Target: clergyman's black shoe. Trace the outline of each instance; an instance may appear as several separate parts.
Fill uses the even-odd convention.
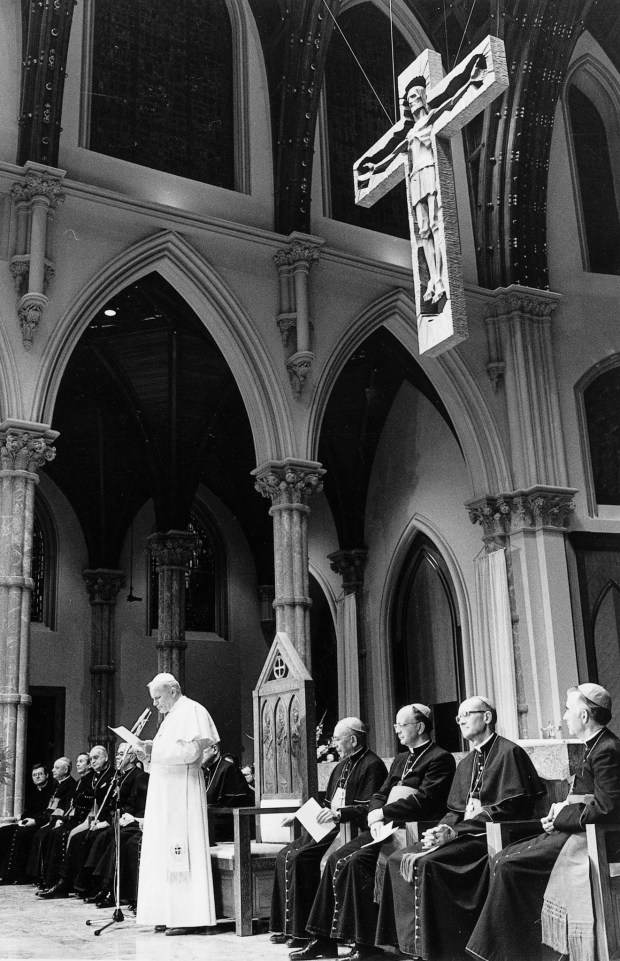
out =
[[[289,948],[297,949],[305,946],[308,942],[309,938],[299,938],[291,936],[288,939],[286,943]]]
[[[275,933],[270,936],[270,942],[274,944],[286,944],[289,940],[289,935],[282,933]]]
[[[344,955],[343,960],[350,961],[380,961],[385,955],[382,949],[378,947],[356,943],[350,952]]]
[[[38,896],[42,899],[69,898],[69,891],[66,882],[61,880],[52,887],[47,890],[39,892]]]
[[[97,908],[101,909],[105,909],[114,907],[116,903],[114,895],[110,892],[108,892],[103,894],[103,896],[97,899],[96,904]]]
[[[334,958],[338,958],[338,945],[335,940],[324,938],[312,938],[304,948],[296,951],[292,951],[289,955],[290,961],[315,961],[315,959]]]

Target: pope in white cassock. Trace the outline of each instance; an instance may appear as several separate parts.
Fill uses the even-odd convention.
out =
[[[138,756],[150,760],[148,789],[140,864],[136,921],[140,925],[152,925],[169,935],[197,933],[217,933],[209,846],[206,791],[201,766],[203,750],[219,740],[218,732],[207,710],[200,704],[182,695],[178,681],[171,674],[160,673],[148,685],[154,705],[164,717],[153,741],[143,741]]]

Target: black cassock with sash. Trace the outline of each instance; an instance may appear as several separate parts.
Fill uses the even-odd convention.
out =
[[[406,953],[430,961],[462,961],[466,945],[485,900],[488,883],[488,860],[486,838],[486,822],[531,818],[536,799],[544,795],[545,790],[528,755],[516,744],[498,735],[494,735],[481,748],[470,752],[458,765],[448,800],[448,813],[441,822],[449,825],[459,834],[456,838],[426,853],[419,844],[389,857],[379,911],[376,941],[377,945],[391,945]],[[472,796],[478,810],[470,817]]]
[[[495,859],[491,869],[491,882],[487,901],[467,947],[469,954],[492,961],[532,961],[557,955],[542,946],[541,939],[541,913],[546,887],[554,865],[570,837],[584,832],[587,823],[620,822],[620,740],[605,728],[587,743],[582,767],[577,772],[572,791],[576,795],[592,795],[586,803],[572,803],[563,808],[556,817],[553,831],[508,846]],[[575,945],[570,957],[579,956],[579,947]],[[570,916],[564,921],[570,934]],[[593,930],[590,935],[593,951]]]
[[[372,844],[371,831],[365,831],[357,838],[340,848],[328,857],[306,929],[314,936],[330,937],[342,941],[352,940],[359,944],[374,945],[377,916],[377,906],[374,901],[376,865],[383,846],[379,843]],[[454,757],[431,741],[413,750],[400,753],[393,762],[387,779],[365,808],[364,815],[373,810],[382,809],[383,820],[400,826],[413,821],[438,819],[446,812],[447,800],[455,769]]]
[[[339,833],[337,826],[318,843],[306,832],[282,849],[277,855],[271,908],[270,929],[298,938],[307,938],[306,925],[320,879],[320,867],[322,858]],[[365,825],[365,813],[364,804],[381,786],[385,779],[387,772],[384,762],[369,749],[364,748],[338,763],[331,773],[325,795],[325,806],[330,806],[339,788],[344,790],[343,821],[351,820],[361,827]]]

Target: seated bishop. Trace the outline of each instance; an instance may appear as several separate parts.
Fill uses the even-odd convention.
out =
[[[437,820],[446,813],[446,804],[455,769],[454,757],[430,740],[433,725],[431,709],[423,704],[415,703],[399,709],[394,727],[400,742],[406,749],[395,757],[386,780],[365,807],[369,829],[328,857],[306,929],[313,936],[307,946],[291,955],[293,959],[337,957],[338,942],[355,942],[351,952],[344,956],[353,960],[376,955],[375,936],[378,908],[375,902],[376,882],[380,881],[388,854],[406,845],[406,823],[424,820]],[[391,824],[397,828],[394,834],[386,836],[385,828]]]
[[[387,771],[384,763],[367,745],[369,727],[356,717],[348,717],[339,721],[334,730],[333,738],[341,759],[331,773],[325,795],[324,808],[318,815],[319,822],[333,825],[332,830],[318,843],[306,832],[282,849],[277,856],[272,898],[270,928],[275,932],[270,939],[274,943],[285,943],[295,947],[307,942],[306,923],[319,885],[321,861],[330,847],[338,843],[339,823],[354,822],[361,828],[365,822],[364,804],[383,784]],[[292,824],[295,815],[285,817],[282,824]]]
[[[496,856],[490,868],[491,880],[487,900],[467,947],[469,955],[489,961],[537,961],[556,956],[543,945],[569,957],[573,961],[582,961],[596,957],[595,936],[585,825],[620,822],[620,740],[605,726],[611,718],[611,697],[603,687],[592,682],[568,689],[564,718],[570,735],[583,741],[583,754],[566,801],[554,804],[540,822],[538,835],[508,846]]]
[[[532,818],[536,799],[544,797],[545,789],[528,755],[520,746],[497,734],[495,730],[497,715],[494,705],[487,696],[474,696],[461,703],[456,719],[462,735],[474,748],[457,766],[447,803],[448,812],[437,825],[423,834],[422,841],[391,855],[388,859],[379,909],[376,945],[394,947],[425,961],[451,961],[463,958],[466,945],[486,898],[488,874],[486,825],[489,821],[524,820]]]

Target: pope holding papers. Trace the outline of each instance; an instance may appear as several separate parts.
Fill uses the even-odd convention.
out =
[[[154,705],[165,716],[153,741],[141,741],[137,756],[150,760],[150,778],[146,805],[138,891],[137,924],[149,924],[169,935],[196,933],[217,933],[208,834],[206,791],[201,766],[203,750],[220,739],[209,713],[202,705],[182,695],[177,681],[171,674],[158,674],[148,686]]]

